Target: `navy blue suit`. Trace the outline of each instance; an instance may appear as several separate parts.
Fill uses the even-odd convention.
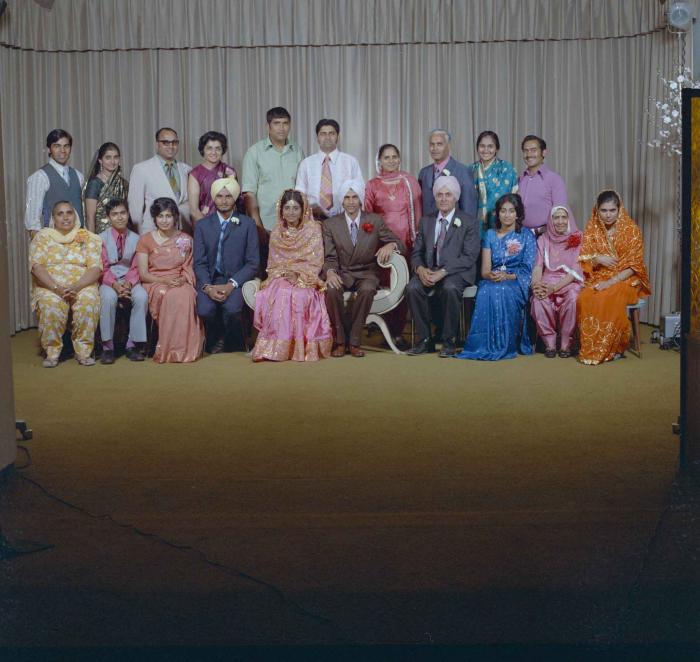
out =
[[[238,224],[229,222],[226,226],[222,243],[222,265],[223,273],[218,273],[216,267],[218,246],[221,230],[221,225],[216,211],[195,224],[193,257],[197,294],[197,313],[209,326],[215,319],[220,306],[226,332],[239,330],[240,324],[239,317],[243,306],[242,287],[245,282],[255,277],[259,264],[259,251],[258,236],[254,220],[244,215],[235,215],[239,220]],[[230,279],[235,280],[238,285],[224,302],[220,304],[211,299],[202,289],[207,284],[225,284]]]
[[[478,198],[472,173],[470,168],[450,157],[444,170],[446,170],[459,181],[461,189],[460,197],[457,207],[471,217],[477,218]],[[423,216],[435,216],[438,212],[433,193],[433,187],[435,176],[433,162],[420,170],[418,177],[422,190],[423,210]]]

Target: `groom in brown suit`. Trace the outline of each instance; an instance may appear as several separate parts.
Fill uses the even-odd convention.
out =
[[[361,208],[364,191],[363,183],[358,180],[350,180],[343,183],[338,193],[342,196],[343,212],[323,221],[323,233],[325,256],[323,271],[327,282],[326,303],[334,334],[334,348],[331,356],[338,357],[344,356],[347,349],[353,357],[363,357],[364,353],[360,346],[360,335],[379,285],[377,258],[385,263],[394,251],[404,251],[403,245],[387,227],[379,215],[362,213]],[[344,291],[352,291],[356,293],[352,308],[352,318],[349,331],[346,327],[343,295]]]

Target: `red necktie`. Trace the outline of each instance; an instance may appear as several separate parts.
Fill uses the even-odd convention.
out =
[[[124,237],[125,236],[120,233],[119,233],[116,240],[117,252],[118,260],[121,260],[123,256],[124,244]]]

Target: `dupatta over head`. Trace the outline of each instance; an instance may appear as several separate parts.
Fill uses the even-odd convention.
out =
[[[582,244],[578,260],[582,267],[587,285],[592,285],[608,280],[628,268],[635,272],[635,280],[633,284],[639,288],[639,295],[644,296],[651,294],[650,281],[644,261],[644,251],[642,234],[634,220],[629,216],[622,202],[621,196],[617,195],[620,200],[619,212],[612,240],[608,236],[605,225],[598,215],[598,208],[595,204],[584,232]],[[616,258],[617,264],[613,267],[600,266],[593,270],[592,259],[599,255],[607,255]]]
[[[573,214],[570,208],[564,205],[555,205],[550,212],[545,231],[540,239],[542,250],[544,266],[550,271],[563,271],[572,276],[579,282],[583,282],[582,270],[578,262],[579,253],[581,242],[581,234],[578,228]],[[568,227],[565,235],[558,234],[554,226],[553,218],[556,211],[562,209],[568,214]]]
[[[324,284],[319,276],[324,260],[324,250],[320,223],[314,220],[306,195],[299,192],[303,200],[301,223],[296,227],[289,227],[284,220],[281,202],[286,190],[277,202],[277,223],[270,234],[269,254],[267,271],[268,277],[261,285],[261,289],[270,284],[274,279],[294,274],[297,280],[294,284],[299,287],[316,287],[322,290]]]

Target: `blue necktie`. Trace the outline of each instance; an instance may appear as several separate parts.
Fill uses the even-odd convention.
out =
[[[216,266],[216,271],[220,274],[224,275],[223,261],[222,252],[222,247],[226,226],[227,228],[228,221],[220,221],[221,226],[220,231],[220,235],[218,243],[217,251]]]

